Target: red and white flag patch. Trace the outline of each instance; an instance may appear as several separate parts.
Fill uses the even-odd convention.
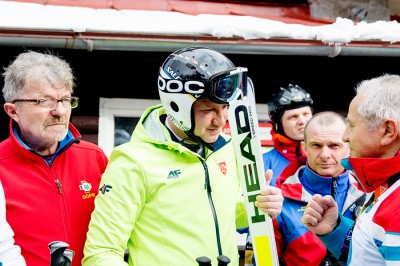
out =
[[[222,174],[226,175],[227,171],[227,165],[225,160],[223,159],[219,159],[221,160],[217,160],[216,162],[218,165],[220,169]]]

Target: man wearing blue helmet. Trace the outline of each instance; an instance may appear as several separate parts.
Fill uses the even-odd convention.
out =
[[[235,228],[248,226],[247,217],[241,189],[234,149],[231,138],[221,132],[227,120],[229,103],[237,99],[240,94],[246,94],[247,80],[247,69],[234,66],[226,56],[212,49],[201,47],[189,47],[170,54],[159,70],[158,89],[162,104],[151,107],[145,111],[134,131],[130,141],[115,148],[110,157],[110,162],[102,178],[101,186],[105,187],[96,199],[85,247],[85,255],[82,265],[125,265],[124,254],[127,248],[129,253],[128,264],[137,266],[160,265],[198,265],[197,259],[207,257],[216,265],[221,262],[217,259],[223,255],[229,259],[233,265],[239,265],[239,258]],[[283,200],[280,189],[268,186],[257,198],[256,206],[273,217],[280,213]]]

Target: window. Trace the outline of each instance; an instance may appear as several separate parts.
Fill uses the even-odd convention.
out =
[[[149,107],[160,103],[160,100],[138,99],[112,98],[100,98],[99,123],[98,145],[103,149],[108,157],[114,147],[130,140],[130,136],[132,133],[134,128],[145,110]]]

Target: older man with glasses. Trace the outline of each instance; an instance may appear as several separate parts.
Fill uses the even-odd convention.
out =
[[[5,101],[4,110],[10,117],[10,137],[0,143],[0,180],[3,184],[6,200],[7,220],[14,231],[16,244],[20,246],[27,265],[50,265],[50,253],[48,245],[54,241],[62,241],[69,244],[69,248],[74,252],[73,265],[79,265],[83,256],[83,249],[91,213],[94,207],[94,198],[98,192],[101,175],[105,169],[108,159],[102,150],[94,144],[81,140],[81,136],[77,129],[69,122],[72,109],[78,106],[78,98],[73,96],[74,76],[68,63],[54,55],[28,51],[19,55],[9,66],[5,68],[3,94]],[[64,261],[62,253],[58,261]]]

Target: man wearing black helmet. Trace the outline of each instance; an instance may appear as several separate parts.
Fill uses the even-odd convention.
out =
[[[214,265],[218,265],[217,256],[226,255],[234,265],[239,265],[239,258],[236,236],[236,227],[248,226],[233,145],[230,137],[220,132],[226,122],[229,103],[237,99],[240,94],[245,94],[247,85],[247,68],[235,67],[229,59],[215,50],[199,47],[190,47],[173,52],[165,61],[159,70],[158,87],[162,105],[153,106],[146,110],[135,129],[130,141],[115,148],[110,157],[110,162],[102,178],[101,191],[96,199],[85,247],[85,255],[83,265],[109,266],[126,265],[123,258],[126,247],[129,252],[128,264],[137,266],[150,265],[197,265],[196,259],[200,257],[209,257]],[[279,188],[269,186],[257,197],[256,206],[273,217],[280,213],[283,199]]]
[[[276,185],[276,180],[287,165],[296,159],[296,157],[305,155],[301,149],[300,143],[303,139],[304,127],[313,114],[313,101],[309,93],[297,85],[288,84],[290,85],[286,88],[281,87],[279,91],[272,95],[271,99],[268,103],[268,107],[269,115],[271,119],[273,127],[271,131],[274,145],[273,149],[263,154],[264,168],[273,170],[273,176],[270,185]]]

